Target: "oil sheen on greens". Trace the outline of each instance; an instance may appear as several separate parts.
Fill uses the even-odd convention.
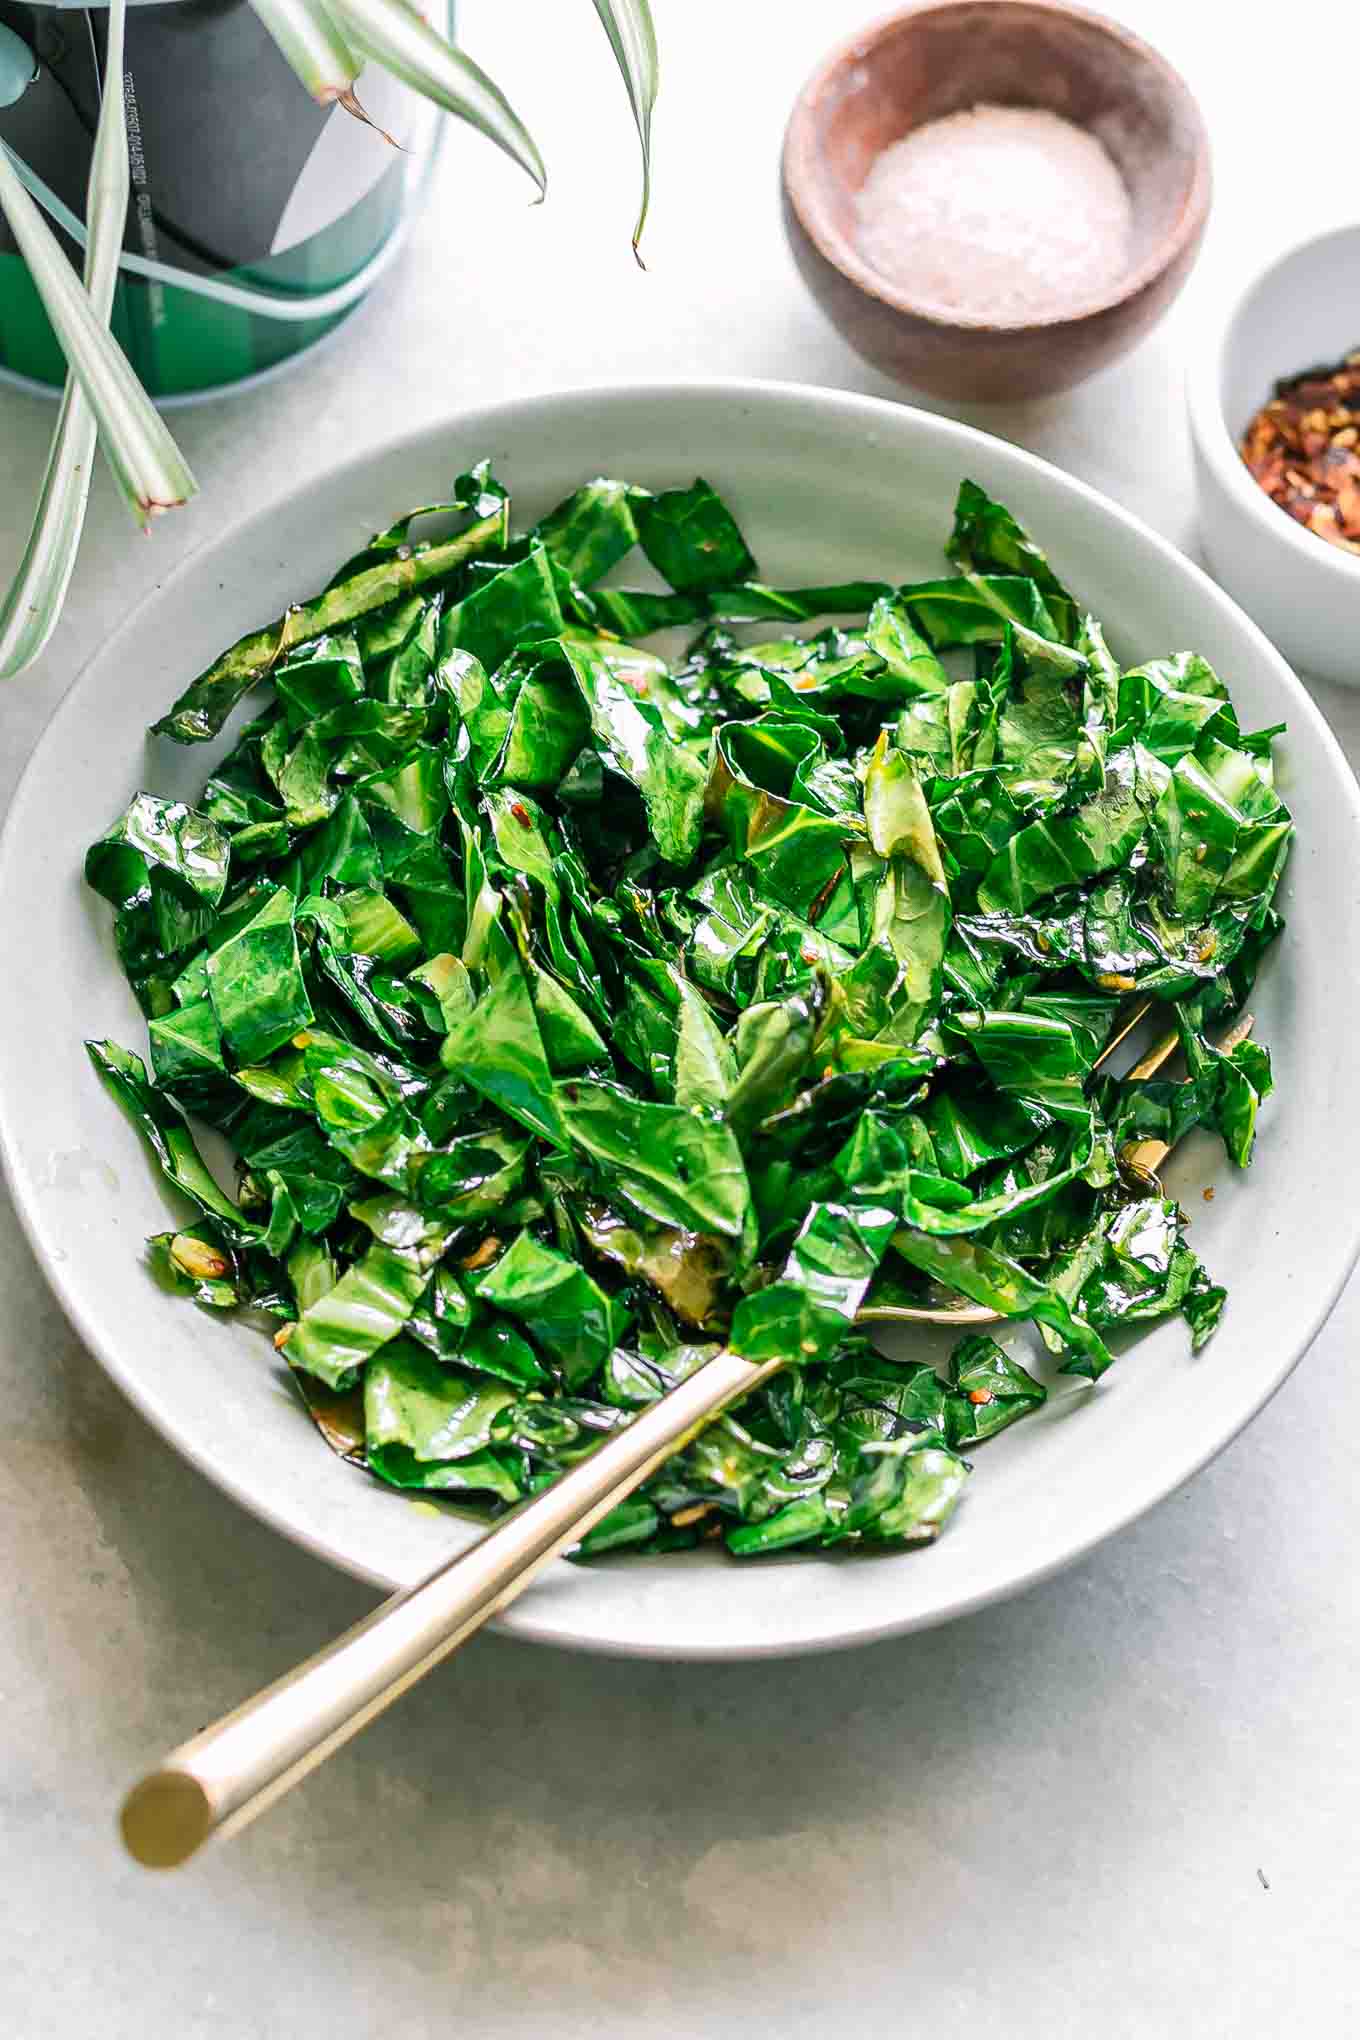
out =
[[[1044,1385],[989,1336],[963,1338],[945,1370],[885,1358],[855,1322],[859,1307],[964,1296],[1035,1325],[1060,1370],[1096,1379],[1126,1328],[1179,1312],[1198,1347],[1225,1302],[1188,1244],[1179,1208],[1120,1165],[1123,1144],[1208,1127],[1245,1167],[1271,1072],[1263,1047],[1214,1048],[1280,925],[1272,903],[1292,828],[1272,781],[1271,731],[1243,732],[1222,679],[1190,650],[1124,669],[1032,539],[973,483],[962,484],[945,572],[924,584],[768,587],[734,518],[707,482],[663,493],[597,478],[517,537],[506,492],[484,466],[458,479],[434,542],[412,535],[421,509],[377,536],[320,594],[223,654],[157,726],[183,743],[213,738],[248,692],[256,708],[190,808],[143,792],[88,855],[88,881],[114,906],[116,949],[149,1023],[148,1062],[108,1041],[89,1052],[194,1216],[150,1244],[152,1271],[202,1307],[259,1316],[327,1441],[381,1480],[498,1509],[535,1490],[726,1344],[796,1363],[684,1450],[585,1539],[584,1550],[684,1548],[716,1535],[742,1557],[802,1544],[930,1542],[957,1505],[975,1446],[1044,1403]],[[1095,1067],[1118,1018],[1141,996],[1182,1036],[1186,1081],[1122,1081]],[[236,1195],[226,1196],[200,1158],[185,1114],[225,1135],[239,1161]],[[639,553],[652,588],[602,585]],[[635,642],[665,630],[687,647],[668,660]]]

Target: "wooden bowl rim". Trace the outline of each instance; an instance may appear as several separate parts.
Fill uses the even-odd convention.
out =
[[[1129,304],[1156,282],[1194,246],[1204,228],[1211,196],[1211,152],[1206,124],[1199,103],[1181,74],[1159,51],[1121,23],[1067,0],[911,0],[845,38],[822,60],[798,92],[786,129],[782,155],[782,177],[787,198],[804,233],[826,262],[864,294],[895,313],[941,331],[1001,337],[1073,328]],[[944,309],[894,286],[863,258],[852,240],[833,225],[824,196],[828,181],[813,167],[817,160],[817,103],[840,72],[863,62],[877,45],[906,24],[928,15],[954,12],[965,6],[1030,15],[1042,13],[1078,22],[1102,34],[1155,74],[1169,102],[1178,103],[1193,139],[1193,165],[1185,197],[1172,228],[1147,258],[1121,278],[1116,287],[1075,308],[1047,316],[1006,321]]]

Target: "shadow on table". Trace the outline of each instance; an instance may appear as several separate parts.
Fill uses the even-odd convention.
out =
[[[31,1355],[31,1370],[8,1385],[18,1423],[8,1465],[21,1493],[16,1690],[33,1690],[56,1717],[34,1787],[89,1831],[89,1875],[138,1917],[178,1936],[207,1903],[273,1937],[322,1931],[341,1986],[366,1989],[393,1965],[456,1999],[469,2026],[513,1998],[529,2032],[565,2001],[632,2011],[662,2032],[700,2005],[718,2017],[725,1977],[816,1968],[822,2005],[852,1986],[853,1963],[925,1959],[942,1938],[957,1947],[980,1888],[995,1891],[999,1863],[1019,1881],[1056,1872],[1079,1888],[1113,1794],[1128,1873],[1164,1839],[1165,1806],[1119,1803],[1131,1731],[1168,1754],[1168,1792],[1190,1790],[1219,1763],[1216,1718],[1197,1701],[1207,1651],[1224,1679],[1245,1643],[1233,1609],[1289,1605],[1291,1560],[1268,1526],[1283,1500],[1231,1473],[1233,1456],[1087,1562],[1019,1599],[932,1631],[841,1656],[703,1667],[571,1656],[493,1636],[478,1639],[245,1834],[178,1875],[156,1880],[119,1861],[110,1829],[120,1791],[155,1756],[305,1656],[372,1605],[372,1593],[279,1540],[182,1463],[123,1400],[68,1330],[11,1227],[3,1255],[12,1351]],[[1257,1510],[1242,1540],[1222,1520]]]

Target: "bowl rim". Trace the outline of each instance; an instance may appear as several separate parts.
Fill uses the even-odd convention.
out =
[[[0,832],[0,883],[7,874],[14,844],[24,836],[48,745],[76,711],[82,681],[137,633],[145,615],[230,541],[265,526],[291,502],[341,475],[465,427],[465,422],[576,410],[593,403],[716,401],[810,404],[867,428],[879,421],[908,419],[912,428],[952,443],[964,468],[970,448],[996,447],[1007,463],[1059,481],[1063,492],[1113,517],[1256,641],[1288,704],[1291,724],[1307,725],[1336,768],[1354,829],[1360,835],[1360,788],[1325,717],[1280,653],[1236,601],[1167,538],[1106,493],[1031,451],[960,420],[885,398],[774,379],[712,377],[653,381],[633,379],[579,385],[455,409],[370,445],[280,488],[263,504],[203,537],[162,581],[155,582],[83,664],[32,746]],[[873,1622],[827,1623],[793,1637],[711,1641],[622,1638],[577,1617],[565,1628],[527,1594],[487,1626],[521,1640],[612,1656],[707,1662],[814,1655],[876,1642],[956,1619],[1016,1595],[1063,1571],[1133,1523],[1198,1473],[1256,1417],[1301,1361],[1332,1311],[1360,1255],[1360,1209],[1357,1204],[1331,1283],[1319,1285],[1251,1397],[1196,1435],[1189,1451],[1172,1452],[1125,1487],[1115,1508],[1051,1554],[1021,1556],[941,1605],[905,1611],[887,1604]],[[51,1239],[34,1169],[25,1155],[11,1086],[0,1080],[0,1162],[24,1236],[65,1317],[111,1381],[180,1457],[250,1514],[318,1558],[388,1593],[402,1584],[307,1521],[305,1509],[262,1492],[187,1440],[173,1401],[141,1375],[117,1326],[74,1293]],[[6,1022],[0,1013],[0,1079],[13,1061]]]
[[[781,160],[783,188],[801,227],[824,260],[862,293],[892,312],[945,332],[1002,338],[1070,329],[1129,304],[1194,250],[1207,220],[1212,190],[1212,154],[1207,126],[1200,105],[1185,79],[1161,52],[1120,22],[1067,0],[914,0],[881,16],[834,46],[805,80],[796,97],[785,131]],[[839,72],[862,61],[874,46],[917,17],[955,11],[962,6],[1047,14],[1077,21],[1097,31],[1159,76],[1168,96],[1181,104],[1194,138],[1194,163],[1189,186],[1173,228],[1153,252],[1108,290],[1074,308],[1048,315],[1005,321],[944,308],[896,287],[860,255],[854,241],[836,228],[821,197],[822,180],[807,168],[816,156],[814,103]]]
[[[1242,458],[1222,400],[1222,373],[1229,336],[1250,299],[1296,256],[1329,243],[1355,242],[1355,257],[1360,260],[1360,222],[1348,222],[1290,242],[1257,265],[1206,325],[1193,349],[1186,377],[1188,419],[1197,452],[1230,499],[1283,553],[1297,562],[1299,573],[1314,571],[1354,596],[1360,583],[1360,558],[1326,542],[1283,511],[1259,486]]]

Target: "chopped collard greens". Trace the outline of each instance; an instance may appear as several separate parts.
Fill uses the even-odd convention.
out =
[[[1035,1325],[1062,1371],[1095,1379],[1110,1365],[1109,1334],[1179,1311],[1199,1347],[1225,1302],[1187,1241],[1183,1213],[1120,1151],[1204,1125],[1244,1167],[1272,1075],[1263,1046],[1215,1047],[1281,924],[1272,903],[1292,830],[1272,777],[1271,730],[1243,732],[1219,675],[1188,650],[1125,669],[1029,535],[973,482],[962,484],[944,574],[909,586],[767,587],[734,517],[707,481],[661,493],[597,478],[517,536],[506,492],[484,465],[378,536],[320,594],[228,650],[156,725],[181,743],[212,739],[248,692],[259,704],[192,807],[142,792],[87,855],[87,879],[115,907],[115,947],[149,1023],[149,1062],[109,1041],[89,1053],[195,1217],[149,1244],[152,1273],[203,1308],[261,1315],[327,1442],[385,1482],[501,1508],[542,1486],[720,1348],[793,1363],[686,1448],[585,1538],[583,1551],[681,1549],[718,1534],[740,1556],[811,1544],[927,1543],[941,1531],[969,1477],[972,1448],[1043,1404],[1045,1386],[989,1336],[963,1337],[946,1369],[886,1358],[854,1323],[861,1308],[964,1297]],[[1136,1000],[1180,1036],[1184,1081],[1120,1079],[1097,1065]],[[224,1134],[237,1155],[237,1192],[227,1195],[199,1157],[189,1118]],[[638,550],[670,592],[601,584]],[[691,641],[672,661],[635,642],[678,625]],[[412,528],[437,512],[453,535],[425,543]]]

